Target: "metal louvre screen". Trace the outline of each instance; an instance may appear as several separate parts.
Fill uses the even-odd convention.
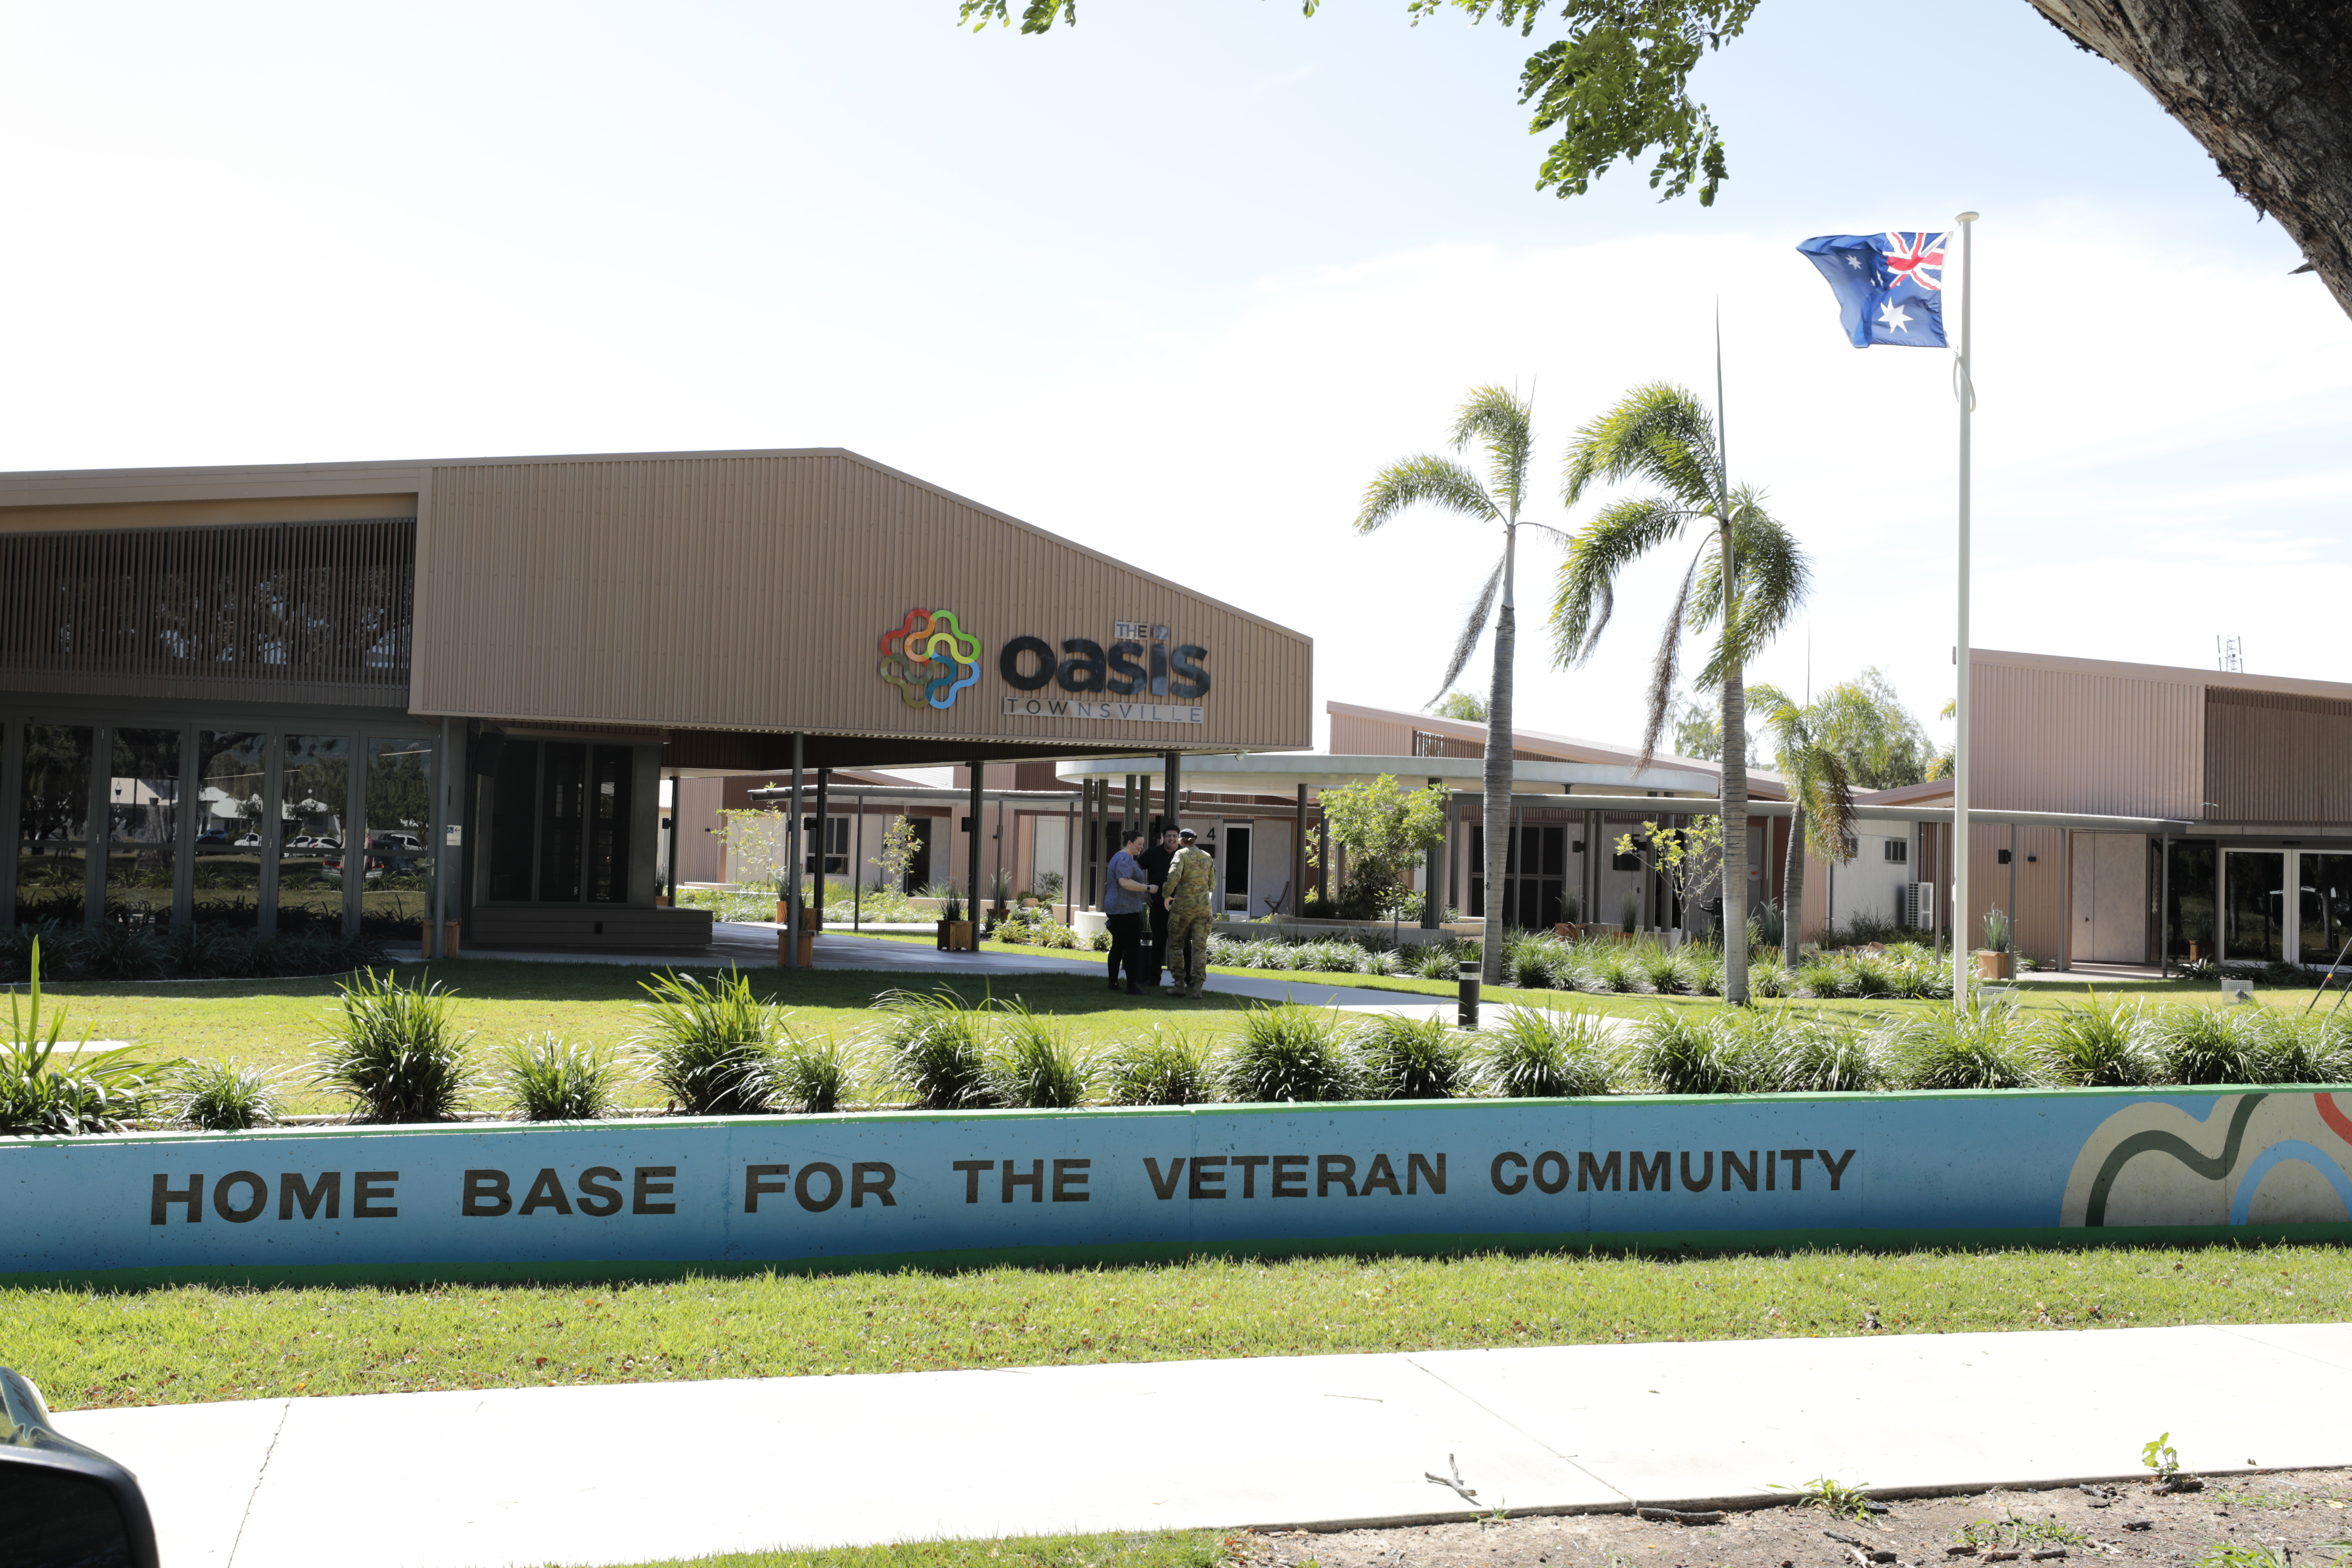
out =
[[[409,683],[415,581],[415,519],[408,517],[328,522],[0,535],[0,685],[26,691],[320,701],[405,707]]]

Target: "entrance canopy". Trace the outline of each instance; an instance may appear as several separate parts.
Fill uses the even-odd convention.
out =
[[[1191,756],[1183,763],[1184,783],[1194,791],[1254,795],[1290,795],[1302,786],[1312,793],[1391,775],[1403,787],[1419,787],[1433,780],[1457,791],[1483,786],[1483,759],[1415,756],[1347,755],[1305,752],[1261,752],[1256,754]],[[1717,781],[1709,774],[1655,767],[1643,770],[1601,764],[1521,761],[1513,762],[1513,792],[1541,795],[1632,794],[1654,804],[1659,796],[1714,794]],[[1111,779],[1156,769],[1158,760],[1129,757],[1073,759],[1059,763],[1056,775],[1068,780]]]

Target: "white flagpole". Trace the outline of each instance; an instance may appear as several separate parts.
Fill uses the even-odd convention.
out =
[[[1970,310],[1972,281],[1972,225],[1979,215],[1970,210],[1956,216],[1960,228],[1960,316],[1956,391],[1959,405],[1958,515],[1958,616],[1955,657],[1957,687],[1954,766],[1954,826],[1952,860],[1954,998],[1957,1009],[1967,1008],[1975,952],[1969,896],[1970,762],[1969,745],[1970,694],[1969,595],[1970,577],[1970,420],[1974,401],[1970,367]],[[2011,911],[2011,950],[2014,951],[2014,911]]]

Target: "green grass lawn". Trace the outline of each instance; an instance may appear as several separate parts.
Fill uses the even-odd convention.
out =
[[[2352,1248],[2305,1247],[1637,1257],[1579,1253],[1224,1260],[1066,1270],[1026,1269],[700,1278],[620,1284],[241,1289],[188,1286],[131,1290],[0,1289],[0,1362],[30,1375],[60,1409],[285,1396],[1523,1345],[2216,1323],[2335,1321],[2352,1315]]]
[[[69,1007],[70,1035],[128,1040],[152,1058],[232,1058],[292,1068],[309,1059],[335,997],[336,981],[314,979],[184,983],[72,983],[44,986],[46,995]],[[748,972],[759,994],[792,1005],[801,1025],[850,1036],[872,1026],[876,997],[893,987],[952,984],[968,995],[1013,996],[1066,1020],[1079,1041],[1106,1045],[1156,1019],[1181,1016],[1213,1034],[1231,1031],[1249,999],[1213,994],[1194,1003],[1155,994],[1129,997],[1089,972],[982,976],[835,969],[790,971],[762,968]],[[453,988],[461,1000],[460,1021],[488,1051],[521,1036],[551,1032],[595,1045],[621,1046],[636,1031],[649,969],[603,963],[548,963],[478,958],[431,965],[402,964],[405,976],[429,975]],[[1517,1003],[1632,1016],[1655,1009],[1700,1010],[1722,1006],[1714,997],[1572,993],[1489,986],[1484,994],[1490,1009]],[[1455,995],[1452,982],[1350,974],[1216,970],[1303,985],[1347,985],[1441,999]],[[1948,1004],[1885,999],[1764,1002],[1759,1005],[1870,1016],[1922,1011]],[[2092,988],[2088,982],[2051,981],[2023,986],[2020,1005],[2032,1016],[2083,1002]],[[2179,980],[2098,987],[2153,1000],[2219,1005],[2219,994],[2210,986]],[[307,1089],[289,1095],[287,1110],[297,1114],[341,1110],[341,1103]],[[2284,988],[2256,993],[2264,1005],[2300,1009],[2315,993]],[[657,1093],[640,1087],[627,1097],[628,1104],[657,1104]]]

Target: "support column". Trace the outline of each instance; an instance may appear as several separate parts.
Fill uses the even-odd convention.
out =
[[[202,785],[197,746],[198,730],[192,726],[180,730],[180,773],[173,807],[174,829],[173,922],[176,925],[192,921],[193,914],[197,824],[196,810]]]
[[[1127,833],[1141,829],[1144,826],[1138,813],[1138,775],[1130,773],[1125,775],[1125,794],[1118,837],[1123,840]],[[1145,805],[1148,811],[1148,800]]]
[[[781,967],[795,970],[798,966],[799,937],[802,926],[801,881],[803,864],[802,834],[804,737],[800,731],[793,733],[792,791],[786,829],[786,853],[787,864],[784,948]]]
[[[1181,782],[1181,761],[1179,752],[1171,751],[1163,754],[1164,823],[1170,826],[1181,826],[1180,785]]]
[[[1307,785],[1302,781],[1297,787],[1296,818],[1294,837],[1293,874],[1288,897],[1288,913],[1295,918],[1303,913],[1307,868]]]
[[[0,841],[0,930],[14,927],[18,862],[24,837],[21,813],[22,753],[26,739],[26,723],[21,721],[0,721],[0,832],[7,836]]]
[[[682,834],[685,824],[682,773],[674,770],[671,775],[672,807],[668,840],[666,849],[667,871],[667,883],[671,908],[684,908],[678,880],[678,864]]]
[[[1443,837],[1428,854],[1423,877],[1423,914],[1420,923],[1422,929],[1433,931],[1440,927],[1445,897],[1444,872],[1447,861],[1447,841]],[[1451,830],[1451,795],[1447,795],[1446,829],[1449,837]],[[1444,781],[1435,777],[1428,779],[1429,787],[1443,790]]]
[[[854,845],[849,870],[853,900],[853,932],[862,929],[863,857],[863,837],[866,816],[865,795],[862,789],[855,794],[855,813]]]
[[[268,937],[276,935],[282,843],[283,793],[282,784],[286,736],[273,730],[265,742],[261,820],[254,826],[261,840],[257,883],[257,936]]]
[[[365,795],[368,768],[368,736],[362,729],[352,736],[350,759],[347,770],[347,806],[343,820],[343,929],[346,936],[357,936],[361,931],[370,837]]]
[[[2160,845],[2158,929],[2160,977],[2169,979],[2169,938],[2171,917],[2169,895],[2169,834],[2161,837]],[[2219,873],[2222,868],[2217,865],[2217,894],[2221,891]]]
[[[107,871],[110,862],[111,793],[114,730],[107,725],[93,726],[89,774],[86,792],[84,928],[96,929],[104,920]]]
[[[446,960],[446,922],[448,823],[453,806],[454,750],[451,719],[443,717],[435,751],[434,808],[428,815],[432,892],[427,911],[428,927],[424,955],[430,961]]]
[[[816,931],[822,932],[825,900],[825,864],[829,848],[829,768],[820,768],[817,773],[815,848],[813,872],[814,887],[812,903],[817,914]]]
[[[971,826],[967,837],[967,915],[973,923],[974,947],[976,952],[980,930],[981,888],[981,836],[983,803],[983,763],[975,758],[970,765],[969,816]]]

